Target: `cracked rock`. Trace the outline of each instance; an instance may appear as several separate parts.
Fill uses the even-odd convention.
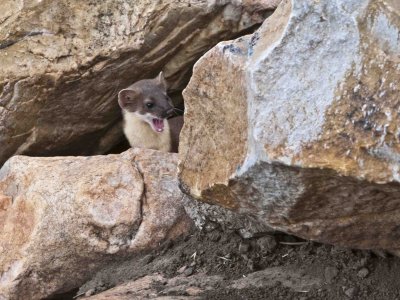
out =
[[[80,157],[32,158],[21,156],[12,157],[0,171],[0,299],[41,299],[51,295],[63,293],[79,286],[98,270],[118,257],[126,257],[153,249],[166,240],[171,240],[189,232],[192,223],[186,214],[182,204],[183,195],[179,189],[176,175],[177,155],[149,150],[133,149],[119,155]]]
[[[234,1],[164,0],[160,1],[146,0],[136,1],[116,0],[94,1],[67,0],[49,1],[28,1],[0,0],[0,9],[0,166],[12,155],[20,154],[42,156],[67,155],[86,155],[106,153],[123,138],[120,121],[121,117],[117,101],[118,91],[141,79],[153,77],[163,69],[171,91],[181,91],[187,83],[194,63],[201,55],[220,41],[229,39],[261,23],[277,5],[278,0]],[[176,102],[182,101],[178,95]]]

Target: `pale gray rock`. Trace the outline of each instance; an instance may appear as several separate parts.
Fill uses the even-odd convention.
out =
[[[249,217],[262,225],[310,239],[354,248],[399,249],[400,193],[400,137],[398,108],[400,104],[399,70],[400,48],[400,13],[397,1],[347,0],[329,1],[285,0],[254,34],[217,45],[197,62],[190,82],[184,93],[186,107],[184,127],[181,136],[180,159],[180,180],[185,191],[200,200],[212,205],[218,205]]]

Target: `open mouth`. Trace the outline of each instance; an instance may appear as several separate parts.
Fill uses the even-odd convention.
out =
[[[153,118],[152,120],[153,128],[156,132],[162,132],[164,129],[164,119]]]

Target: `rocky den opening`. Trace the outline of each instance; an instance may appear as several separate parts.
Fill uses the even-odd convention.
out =
[[[0,223],[0,299],[353,299],[396,299],[400,297],[398,252],[400,155],[399,114],[400,8],[396,0],[361,0],[181,1],[170,0],[154,1],[6,1],[0,3]],[[185,106],[185,124],[181,134],[179,154],[128,147],[122,144],[121,115],[117,100],[118,91],[139,80],[156,76],[162,69],[169,84],[169,94],[177,105]]]

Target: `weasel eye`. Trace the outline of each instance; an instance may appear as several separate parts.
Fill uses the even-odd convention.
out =
[[[155,105],[152,103],[146,103],[146,107],[149,108],[151,108]]]

